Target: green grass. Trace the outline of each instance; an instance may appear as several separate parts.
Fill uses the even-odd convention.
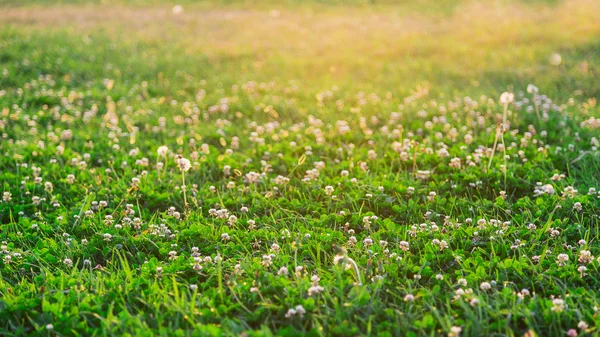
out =
[[[173,3],[131,1],[105,2],[4,2],[0,18],[0,185],[4,195],[0,205],[0,335],[178,336],[387,336],[448,335],[458,326],[462,336],[565,336],[571,328],[581,335],[597,335],[599,284],[600,167],[598,109],[600,52],[597,1],[502,1],[326,2],[183,2],[184,13],[172,14]],[[498,100],[503,92],[515,93],[514,101],[504,105]],[[190,159],[191,169],[181,172],[179,157]],[[548,62],[555,52],[561,56],[560,65]],[[539,88],[539,94],[526,91],[531,82]],[[594,258],[580,259],[581,251],[590,251]],[[162,145],[169,149],[164,157],[157,152]],[[555,193],[537,193],[543,185]],[[507,131],[498,131],[505,118]]]

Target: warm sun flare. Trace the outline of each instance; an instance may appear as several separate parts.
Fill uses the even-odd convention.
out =
[[[600,59],[600,0],[212,0],[172,2],[157,0],[0,0],[0,336],[593,336],[599,334],[600,280]]]

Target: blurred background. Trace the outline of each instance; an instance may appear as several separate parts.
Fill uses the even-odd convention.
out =
[[[314,89],[309,95],[334,86],[365,91],[410,93],[425,90],[435,93],[458,94],[493,94],[534,83],[546,94],[562,97],[599,97],[598,70],[600,63],[600,0],[494,0],[488,1],[466,0],[352,0],[340,1],[294,0],[280,1],[262,0],[246,1],[224,0],[170,2],[157,0],[105,1],[63,0],[0,0],[0,57],[5,69],[22,73],[23,77],[5,77],[1,79],[3,86],[20,86],[33,74],[55,74],[82,83],[102,76],[124,81],[138,81],[158,78],[166,81],[163,90],[174,93],[191,89],[202,79],[215,80],[224,86],[247,81],[289,81]]]

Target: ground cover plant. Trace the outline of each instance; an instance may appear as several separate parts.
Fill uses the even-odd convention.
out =
[[[326,2],[218,1],[169,3],[158,1],[41,1],[0,3],[0,334],[10,336],[305,336],[590,336],[599,334],[600,111],[598,107],[600,52],[597,1],[420,1],[400,3],[371,1]]]

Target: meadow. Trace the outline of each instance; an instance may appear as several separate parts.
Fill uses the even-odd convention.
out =
[[[587,336],[600,335],[600,106],[600,47],[599,0],[417,0],[411,1],[337,0],[218,0],[169,2],[156,0],[0,0],[0,335],[11,336]]]

